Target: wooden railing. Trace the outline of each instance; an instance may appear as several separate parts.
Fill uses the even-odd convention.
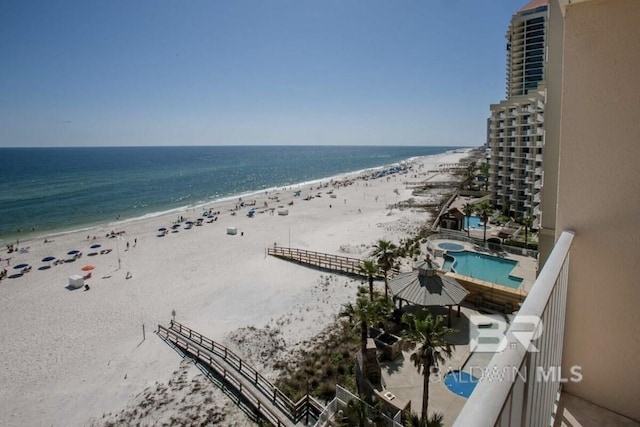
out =
[[[363,262],[361,259],[323,253],[301,249],[274,246],[269,248],[267,252],[270,255],[320,267],[332,270],[336,270],[352,274],[362,275],[360,269]]]
[[[317,400],[308,395],[301,398],[298,402],[294,402],[249,364],[244,361],[230,349],[173,320],[168,328],[158,325],[158,332],[160,336],[164,336],[187,353],[196,357],[208,365],[240,393],[272,424],[278,426],[291,425],[297,423],[306,417],[317,418],[324,408]],[[255,391],[243,386],[243,380],[252,385]],[[216,358],[220,358],[225,363],[220,363]],[[272,408],[281,413],[275,414]],[[280,415],[286,415],[285,419]]]

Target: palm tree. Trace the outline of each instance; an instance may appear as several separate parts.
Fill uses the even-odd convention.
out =
[[[483,230],[484,228],[483,240],[486,244],[486,238],[487,224],[490,216],[493,210],[491,206],[487,201],[480,203],[477,207],[477,211],[484,224]]]
[[[462,208],[464,214],[467,219],[467,224],[466,226],[468,234],[468,237],[470,237],[470,223],[469,225],[470,218],[474,211],[475,211],[475,206],[470,203],[465,203]]]
[[[529,246],[528,245],[528,232],[532,224],[532,218],[529,216],[525,216],[521,219],[521,223],[524,225],[525,229],[525,247]]]
[[[467,166],[467,168],[462,171],[463,176],[463,180],[460,184],[460,189],[471,189],[474,179],[477,166],[475,160]]]
[[[417,413],[411,412],[405,419],[405,427],[441,427],[445,426],[443,422],[444,418],[443,414],[437,412],[432,414],[432,416],[427,419],[420,417]]]
[[[362,371],[363,378],[366,378],[366,351],[367,341],[369,334],[369,326],[385,319],[390,315],[393,309],[393,303],[388,298],[369,301],[364,295],[357,298],[355,305],[351,303],[345,304],[339,315],[341,317],[347,317],[352,325],[355,327],[359,326],[361,334],[361,351],[363,360]]]
[[[368,277],[369,287],[369,291],[370,301],[373,302],[374,298],[374,294],[373,287],[374,277],[378,275],[379,271],[379,266],[372,260],[366,260],[360,265],[359,270],[360,272]]]
[[[336,420],[339,426],[350,427],[366,427],[372,425],[386,425],[381,408],[381,402],[377,401],[372,405],[365,402],[362,397],[358,398],[355,398],[349,401],[344,409],[344,414],[341,420]]]
[[[368,423],[368,412],[367,404],[363,400],[359,399],[353,399],[347,403],[346,410],[346,414],[347,422],[343,425],[348,426],[366,427]]]
[[[378,264],[382,269],[384,273],[385,289],[385,298],[389,297],[388,296],[388,272],[393,268],[397,254],[398,249],[396,245],[388,241],[384,240],[379,240],[375,246],[374,244],[374,251],[372,254],[372,256],[376,257]]]
[[[490,171],[489,163],[485,161],[485,162],[480,165],[480,171],[484,179],[484,183],[485,191],[488,191],[489,179],[489,169]]]
[[[403,320],[408,326],[403,335],[405,339],[405,345],[410,350],[416,350],[411,354],[410,359],[419,372],[423,374],[423,384],[422,419],[426,422],[428,415],[429,379],[432,368],[437,367],[447,359],[451,357],[455,346],[445,340],[445,336],[456,331],[443,325],[444,320],[442,316],[432,316],[428,311],[424,310],[413,315],[407,314],[403,315]]]

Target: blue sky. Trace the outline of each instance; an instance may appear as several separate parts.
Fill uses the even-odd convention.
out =
[[[505,98],[505,34],[511,15],[528,1],[524,0],[361,0],[283,1],[279,0],[173,1],[154,0],[54,1],[0,1],[0,146],[207,145],[448,145],[473,146],[484,144],[489,105]]]

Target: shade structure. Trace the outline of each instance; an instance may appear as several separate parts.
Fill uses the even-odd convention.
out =
[[[419,265],[418,269],[413,271],[399,274],[390,280],[388,284],[389,289],[394,297],[405,301],[411,304],[423,306],[451,306],[460,304],[469,293],[457,280],[439,273],[428,260]]]
[[[96,268],[94,267],[96,266],[90,265],[86,265],[81,268],[82,271],[90,271]]]
[[[99,244],[94,244],[90,246],[90,249],[96,249],[101,247],[103,245]]]
[[[80,252],[79,250],[75,249],[74,250],[70,250],[68,253],[67,251],[67,255],[74,255]]]
[[[163,232],[167,230],[165,227],[162,227],[158,229],[159,232]]]
[[[44,258],[43,257],[42,262],[50,262],[56,259],[56,257],[52,256],[48,256]]]
[[[30,266],[28,265],[30,264],[22,263],[20,264],[18,264],[13,267],[15,269],[23,269]]]

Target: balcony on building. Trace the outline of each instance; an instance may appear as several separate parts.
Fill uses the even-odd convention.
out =
[[[535,107],[547,115],[536,114],[538,140],[531,142],[537,149],[544,147],[544,191],[523,202],[539,227],[540,265],[538,276],[506,334],[507,345],[488,362],[486,371],[510,374],[501,381],[481,380],[454,421],[454,427],[479,426],[637,426],[640,419],[638,387],[640,375],[636,360],[640,350],[637,327],[640,322],[637,252],[640,229],[634,210],[639,201],[637,162],[640,152],[637,136],[640,131],[639,113],[640,81],[637,77],[640,55],[636,43],[624,41],[639,39],[640,31],[636,17],[640,15],[640,2],[631,0],[550,0],[549,13],[547,95],[535,101]],[[537,189],[542,186],[539,152],[533,152],[525,182]],[[533,352],[520,338],[534,329],[527,318],[540,318],[545,330],[535,342],[538,352]],[[569,367],[583,366],[583,382],[567,381]]]
[[[526,166],[527,167],[525,163],[518,163],[512,166],[514,169],[525,170],[526,170]]]

